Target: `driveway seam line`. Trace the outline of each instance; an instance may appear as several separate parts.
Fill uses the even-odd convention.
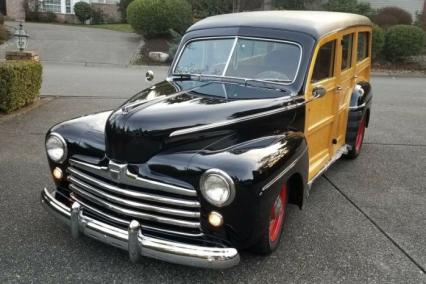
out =
[[[354,206],[357,211],[358,211],[368,219],[371,223],[375,227],[396,247],[414,264],[420,269],[423,274],[426,274],[426,269],[420,264],[403,248],[387,233],[364,211],[353,201],[350,199],[348,195],[347,195],[324,174],[323,173],[323,177],[331,184],[333,188],[343,196],[348,202]]]
[[[396,143],[378,143],[370,142],[372,143],[366,142],[362,144],[375,145],[392,146],[404,146],[421,147],[426,147],[426,144],[412,144]]]
[[[117,97],[99,96],[81,96],[63,95],[57,96],[59,95],[41,95],[41,97],[53,97],[57,99],[103,99],[122,100],[126,100],[129,98]]]

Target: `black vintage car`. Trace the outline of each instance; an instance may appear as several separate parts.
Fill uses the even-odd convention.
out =
[[[288,202],[302,207],[313,181],[343,154],[354,159],[360,152],[365,130],[370,117],[371,95],[370,77],[371,23],[366,17],[341,13],[276,11],[234,14],[211,17],[196,23],[184,35],[166,80],[138,93],[115,110],[85,116],[61,123],[51,128],[46,137],[46,150],[56,189],[43,189],[41,200],[47,209],[69,225],[73,236],[85,235],[129,251],[130,260],[136,261],[141,255],[177,263],[210,268],[226,268],[239,263],[239,249],[250,249],[263,254],[271,253],[279,243]]]

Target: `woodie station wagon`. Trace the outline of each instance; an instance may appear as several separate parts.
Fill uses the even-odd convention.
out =
[[[69,225],[73,237],[85,235],[126,250],[133,262],[144,256],[176,263],[209,268],[225,268],[239,264],[239,250],[248,249],[267,255],[278,247],[289,202],[303,208],[313,181],[341,156],[354,158],[360,153],[365,130],[369,122],[372,93],[370,84],[371,42],[371,23],[366,17],[350,14],[325,12],[273,11],[243,13],[215,16],[199,21],[188,29],[181,42],[166,80],[140,92],[115,110],[88,115],[58,124],[50,129],[46,137],[46,151],[56,188],[42,190],[41,201],[50,212]],[[153,73],[147,72],[147,78],[152,79]]]

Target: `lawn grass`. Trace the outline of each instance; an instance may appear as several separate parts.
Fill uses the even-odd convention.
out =
[[[122,32],[126,32],[133,33],[134,31],[130,25],[128,24],[99,24],[95,25],[81,25],[87,27],[104,29]]]

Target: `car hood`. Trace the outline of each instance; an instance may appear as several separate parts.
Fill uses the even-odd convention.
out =
[[[275,114],[293,101],[290,97],[291,93],[287,91],[213,82],[189,81],[163,81],[141,92],[135,96],[111,113],[106,123],[105,132],[106,153],[108,157],[119,162],[134,163],[144,163],[157,153],[171,149],[183,151],[199,150],[216,141],[237,131],[245,131],[259,119],[264,121],[269,114]]]

